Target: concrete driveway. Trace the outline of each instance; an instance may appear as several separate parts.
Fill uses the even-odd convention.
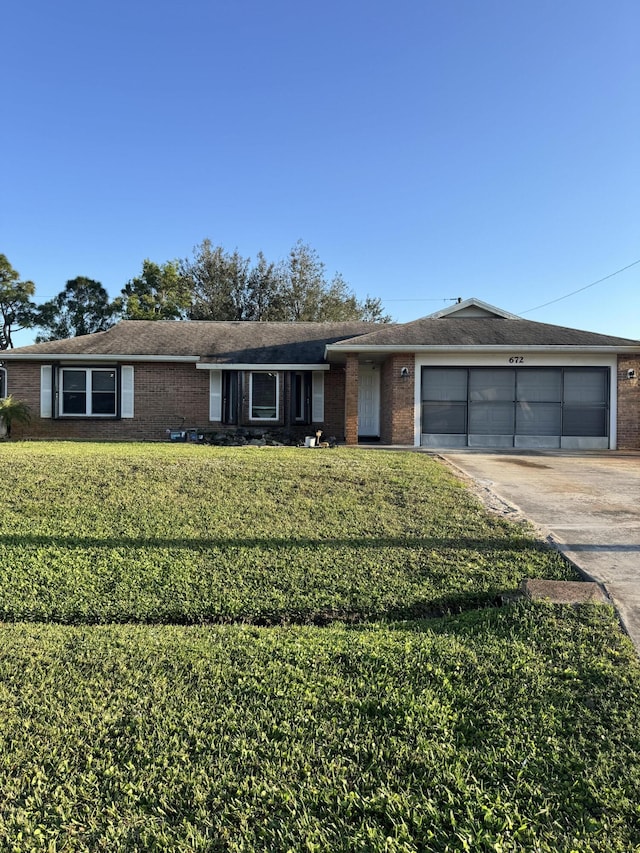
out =
[[[502,502],[506,514],[518,511],[537,526],[574,563],[589,577],[603,586],[619,612],[622,622],[640,653],[640,452],[499,451],[461,451],[445,451],[440,456],[477,482],[495,502]]]

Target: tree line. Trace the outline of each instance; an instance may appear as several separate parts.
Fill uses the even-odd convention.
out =
[[[327,321],[360,320],[372,322],[388,322],[392,319],[384,313],[380,299],[368,297],[359,301],[339,273],[328,279],[325,266],[314,249],[299,240],[283,260],[271,262],[260,252],[255,260],[241,255],[237,250],[230,252],[206,239],[195,247],[190,258],[158,264],[147,259],[143,262],[141,273],[127,282],[117,297],[112,300],[101,282],[82,276],[69,280],[57,296],[39,305],[34,302],[36,287],[33,282],[22,280],[5,255],[0,254],[0,350],[13,347],[12,334],[23,329],[37,329],[36,343],[72,337],[107,330],[119,320],[234,320],[257,321]]]

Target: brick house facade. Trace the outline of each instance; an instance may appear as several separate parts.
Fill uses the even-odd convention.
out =
[[[640,449],[640,350],[638,352],[618,357],[617,374],[617,446],[621,449]]]
[[[29,426],[14,425],[13,437],[41,439],[166,440],[168,431],[190,428],[204,432],[274,432],[291,442],[320,431],[348,444],[376,440],[385,445],[443,447],[475,446],[640,449],[640,342],[523,320],[473,299],[408,324],[328,323],[223,323],[200,321],[125,321],[104,332],[67,340],[24,347],[0,354],[0,394],[11,394],[29,405],[33,416]]]

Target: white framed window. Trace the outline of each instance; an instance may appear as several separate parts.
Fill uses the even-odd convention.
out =
[[[115,368],[88,368],[71,367],[59,369],[59,416],[92,417],[114,417],[118,414],[117,409],[117,372]]]
[[[0,400],[8,396],[7,387],[7,373],[5,367],[0,367]]]
[[[319,424],[324,422],[324,373],[320,371],[299,371],[292,373],[291,384],[291,401],[293,418],[297,424]]]
[[[292,376],[292,401],[294,420],[298,423],[308,424],[311,420],[311,377],[309,372],[295,372]]]
[[[250,373],[249,403],[251,420],[274,421],[279,420],[279,375],[275,372],[260,371]]]

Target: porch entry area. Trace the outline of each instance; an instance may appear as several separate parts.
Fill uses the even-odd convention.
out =
[[[380,436],[380,370],[378,365],[360,364],[358,374],[358,440],[378,440]]]
[[[495,368],[423,367],[421,375],[421,446],[446,447],[609,449],[609,369],[600,367],[531,368]]]

